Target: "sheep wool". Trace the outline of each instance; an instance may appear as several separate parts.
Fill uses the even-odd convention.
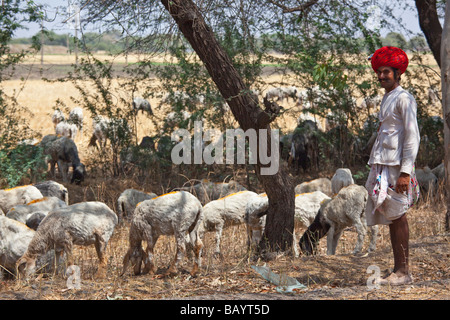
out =
[[[190,242],[194,249],[195,256],[193,270],[192,268],[191,275],[195,276],[200,265],[200,257],[203,244],[198,235],[198,225],[202,218],[202,206],[199,200],[195,196],[188,192],[184,191],[175,191],[141,202],[136,208],[131,223],[129,234],[129,248],[124,258],[122,276],[131,262],[134,267],[134,274],[139,275],[141,272],[141,266],[144,262],[144,267],[142,273],[155,273],[155,267],[153,261],[153,249],[160,235],[172,235],[176,238],[177,248],[176,254],[166,274],[173,274],[177,273],[177,267],[184,255],[186,248],[185,241],[187,233],[189,234]],[[145,251],[142,248],[142,241],[147,241],[147,247]]]

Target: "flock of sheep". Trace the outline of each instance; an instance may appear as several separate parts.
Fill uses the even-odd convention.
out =
[[[214,254],[221,255],[220,241],[225,227],[235,224],[246,224],[249,249],[257,245],[262,239],[268,207],[268,196],[247,190],[236,182],[218,183],[203,181],[191,187],[182,187],[175,191],[161,195],[130,189],[125,190],[117,199],[117,213],[110,209],[106,204],[96,201],[81,202],[69,205],[68,190],[61,184],[51,180],[37,184],[0,190],[0,272],[20,276],[30,277],[37,272],[48,272],[64,258],[68,267],[73,264],[72,249],[74,245],[89,246],[94,244],[99,260],[97,275],[102,278],[106,275],[107,265],[106,248],[116,226],[126,220],[130,221],[129,236],[129,247],[123,259],[122,276],[131,264],[135,274],[154,272],[153,251],[156,242],[161,235],[173,235],[176,240],[177,251],[167,273],[177,273],[177,268],[186,251],[194,251],[194,265],[190,274],[196,275],[200,268],[205,232],[215,232]],[[345,228],[352,226],[356,227],[357,239],[354,254],[361,253],[367,231],[365,209],[368,194],[365,187],[355,184],[349,168],[339,168],[331,179],[322,178],[302,183],[295,188],[295,220],[307,229],[298,242],[295,234],[293,246],[296,255],[301,251],[305,254],[316,254],[319,239],[327,234],[327,254],[335,254],[339,239]],[[74,109],[67,120],[56,111],[53,118],[57,135],[47,135],[40,142],[51,166],[51,174],[54,179],[56,164],[65,183],[69,181],[69,166],[73,166],[71,182],[81,183],[84,179],[85,169],[79,158],[77,149],[73,139],[82,129],[83,117],[81,110]],[[266,94],[283,99],[297,93],[291,88],[270,91]],[[152,114],[150,105],[145,99],[134,101],[132,108]],[[368,251],[375,251],[378,231],[376,227],[372,227]],[[437,167],[434,173],[425,169],[423,175],[432,174],[437,178]],[[103,143],[105,139],[98,134],[97,139]],[[101,119],[93,123],[100,128]],[[427,186],[431,186],[436,181],[432,178]],[[144,250],[143,241],[147,244]]]
[[[196,275],[200,268],[205,232],[215,232],[214,254],[221,255],[220,242],[223,230],[230,225],[243,224],[247,225],[248,245],[249,249],[262,239],[268,206],[268,196],[247,190],[237,182],[219,183],[205,181],[161,195],[130,189],[125,190],[117,199],[117,214],[102,202],[91,201],[68,204],[68,191],[63,185],[51,180],[32,185],[22,186],[10,189],[0,190],[0,265],[3,272],[27,278],[38,272],[48,272],[61,265],[73,265],[73,245],[87,246],[94,245],[99,259],[97,277],[105,277],[107,268],[106,247],[117,225],[126,220],[130,222],[129,235],[129,247],[123,259],[122,276],[131,264],[135,275],[155,272],[153,249],[160,235],[175,236],[177,251],[166,274],[177,274],[177,267],[186,252],[193,251],[194,263],[191,274]],[[365,222],[364,211],[367,192],[364,187],[355,184],[349,169],[342,168],[337,170],[332,179],[322,178],[300,184],[296,187],[295,220],[308,229],[299,241],[300,249],[306,254],[313,254],[320,237],[313,237],[309,227],[320,221],[324,236],[328,233],[327,254],[335,254],[337,242],[344,228],[355,225],[358,235],[354,254],[361,252],[367,228]],[[369,250],[375,250],[377,233],[375,229],[372,234]],[[294,236],[294,252],[298,255],[297,240]],[[143,242],[147,244],[144,250]]]

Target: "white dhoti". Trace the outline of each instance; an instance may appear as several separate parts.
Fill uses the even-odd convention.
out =
[[[366,218],[368,226],[382,224],[386,225],[399,218],[416,202],[419,196],[419,189],[415,175],[414,167],[410,176],[410,182],[407,193],[399,193],[395,192],[395,188],[400,172],[400,166],[390,166],[375,164],[372,166],[365,186],[369,195],[366,207]]]

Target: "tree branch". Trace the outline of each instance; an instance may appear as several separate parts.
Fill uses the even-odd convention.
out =
[[[277,1],[272,0],[268,0],[269,2],[278,7],[282,9],[283,13],[289,13],[301,11],[302,12],[304,11],[318,2],[318,0],[312,0],[305,3],[301,5],[296,7],[290,8],[282,4]]]

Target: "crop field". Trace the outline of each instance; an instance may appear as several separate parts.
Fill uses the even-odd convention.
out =
[[[156,274],[135,276],[130,269],[121,277],[122,262],[128,247],[129,221],[117,226],[107,248],[108,270],[106,279],[96,279],[97,259],[94,247],[74,247],[75,264],[81,269],[81,285],[79,289],[69,289],[65,274],[40,275],[30,280],[16,279],[10,276],[0,280],[0,299],[67,300],[134,300],[153,299],[240,300],[244,299],[263,300],[322,300],[338,299],[355,300],[376,299],[397,300],[450,299],[450,234],[444,228],[445,207],[442,185],[439,193],[430,199],[421,201],[409,211],[410,241],[410,263],[414,280],[412,285],[396,287],[384,287],[371,290],[367,285],[369,267],[375,266],[385,273],[393,265],[388,226],[381,227],[376,251],[366,255],[368,243],[367,237],[362,255],[354,256],[352,252],[356,241],[356,230],[350,227],[344,231],[335,256],[326,256],[326,238],[321,239],[318,256],[304,256],[282,255],[270,261],[255,261],[248,257],[245,225],[232,226],[225,229],[222,238],[222,258],[213,255],[214,236],[211,232],[205,235],[201,270],[195,278],[189,275],[193,259],[185,258],[177,276],[165,277],[164,274],[177,249],[173,237],[160,237],[155,248],[154,260],[158,269]],[[166,181],[160,178],[140,180],[133,176],[108,176],[92,169],[96,167],[95,149],[88,146],[92,132],[92,118],[86,110],[83,130],[75,140],[81,160],[87,166],[88,176],[81,185],[67,184],[70,203],[95,200],[104,202],[116,212],[118,196],[124,189],[133,188],[158,194],[166,193],[175,184],[184,184],[190,177],[179,177],[178,181]],[[39,73],[40,55],[30,58],[20,67],[19,72],[23,79],[15,78],[2,83],[4,90],[15,97],[21,106],[26,108],[30,126],[42,136],[54,133],[51,115],[58,99],[70,109],[76,106],[70,97],[79,97],[79,92],[71,82],[50,82],[43,80]],[[294,278],[306,287],[288,294],[278,293],[276,285],[266,280],[252,268],[253,265],[270,267],[274,273]],[[74,55],[46,54],[44,58],[43,76],[49,78],[57,76],[74,61]],[[146,135],[154,135],[158,129],[158,122],[150,119],[146,114],[138,113],[136,121],[138,142]],[[289,110],[274,124],[285,132],[293,130],[296,125],[296,106],[292,100],[284,105]],[[288,76],[267,73],[268,88],[273,83],[289,82]],[[166,110],[156,108],[161,99],[154,97],[149,100],[157,117],[162,115]],[[233,178],[246,186],[246,172],[240,169],[233,173]],[[304,228],[297,224],[295,231],[298,239],[303,234]],[[121,78],[116,78],[112,84],[119,89],[121,85]],[[253,189],[258,192],[263,191],[257,182],[253,182]],[[295,177],[296,182],[307,180],[313,176]],[[321,172],[320,176],[331,178],[333,172]],[[128,62],[138,61],[139,57],[130,55]],[[114,63],[125,63],[124,57],[116,59]],[[165,62],[162,57],[155,62]]]

